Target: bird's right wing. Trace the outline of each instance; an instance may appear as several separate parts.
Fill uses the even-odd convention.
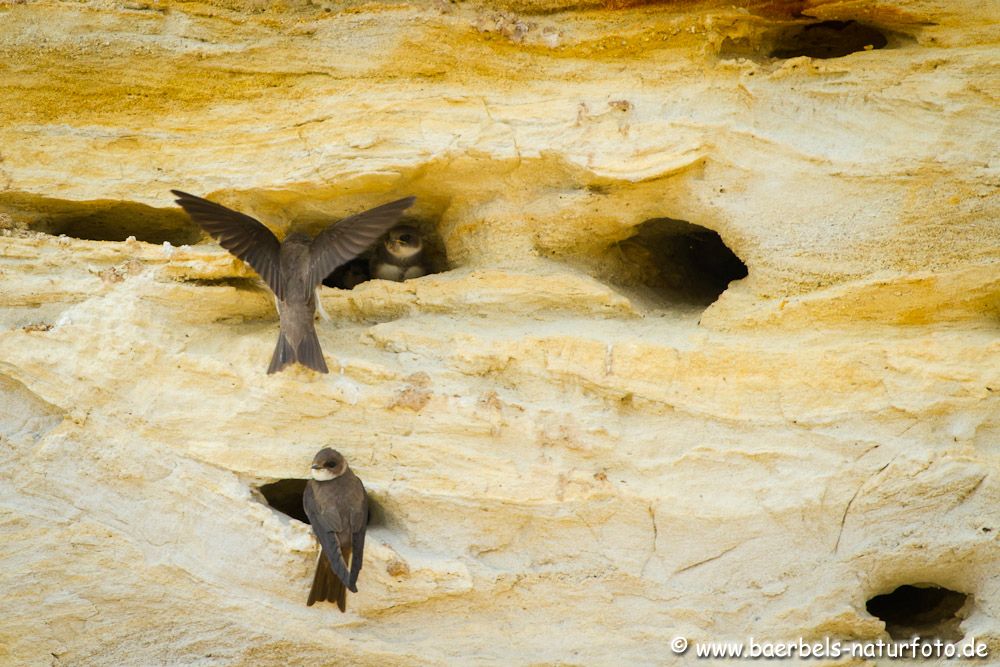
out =
[[[177,190],[170,191],[179,198],[175,201],[183,208],[194,221],[219,242],[222,247],[251,266],[281,301],[284,297],[279,273],[280,263],[280,243],[271,231],[256,219],[205,199]]]
[[[324,229],[313,241],[310,248],[310,286],[317,286],[335,269],[361,254],[381,236],[395,226],[403,212],[415,202],[415,197],[403,198],[346,218]]]
[[[307,484],[303,497],[303,507],[314,531],[321,544],[322,552],[330,564],[332,570],[347,588],[353,588],[348,584],[350,577],[347,566],[341,554],[341,546],[335,532],[335,527],[326,525],[322,514],[316,504],[311,486]]]
[[[356,582],[363,564],[364,545],[368,520],[368,502],[367,497],[362,485],[362,494],[364,494],[361,524],[352,535],[352,551],[349,586],[352,591],[356,591]]]

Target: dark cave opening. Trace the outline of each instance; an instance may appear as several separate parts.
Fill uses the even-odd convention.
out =
[[[966,594],[945,588],[931,585],[901,585],[891,592],[873,597],[866,604],[867,611],[885,623],[887,632],[893,640],[908,640],[915,634],[925,638],[937,638],[949,641],[958,641],[964,636],[959,627],[962,618],[958,613],[969,599]]]
[[[310,523],[303,507],[303,496],[307,483],[307,479],[283,479],[257,487],[267,504],[272,508],[292,518],[307,524]]]
[[[423,246],[421,263],[426,269],[425,276],[449,270],[445,246],[434,221],[404,217],[394,230],[399,232],[419,235]],[[377,247],[385,241],[384,235],[366,252],[337,269],[324,279],[322,284],[327,287],[348,290],[372,279],[370,263]]]
[[[874,27],[854,21],[835,21],[831,20],[803,25],[795,25],[783,29],[773,38],[769,58],[786,59],[804,56],[819,59],[839,58],[857,52],[884,48],[889,42],[884,33]]]
[[[296,478],[287,478],[256,487],[269,507],[296,520],[307,524],[311,524],[303,506],[303,496],[308,480]],[[368,493],[368,500],[369,511],[367,525],[372,526],[383,525],[385,516],[381,505]]]
[[[57,236],[63,235],[84,240],[101,241],[125,241],[131,236],[140,241],[158,245],[167,242],[175,246],[195,244],[202,238],[201,230],[178,208],[157,208],[136,202],[103,200],[77,202],[16,193],[0,196],[0,212],[8,215],[16,226],[24,230]]]
[[[670,218],[656,218],[645,221],[637,227],[634,235],[620,244],[627,261],[639,265],[633,279],[652,291],[661,299],[669,302],[706,307],[718,299],[731,282],[748,276],[748,267],[725,243],[716,231],[682,220]]]

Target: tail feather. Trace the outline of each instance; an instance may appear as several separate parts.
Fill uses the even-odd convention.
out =
[[[329,371],[324,359],[321,347],[315,329],[311,328],[299,345],[297,351],[290,343],[284,332],[279,333],[278,341],[267,371],[268,375],[278,372],[293,363],[298,362],[320,373],[328,373]]]
[[[332,571],[326,556],[321,550],[306,606],[311,606],[318,601],[326,601],[335,602],[342,612],[346,610],[346,590],[343,584]]]
[[[335,590],[336,600],[335,600],[338,607],[341,612],[346,612],[346,601],[347,589],[340,580],[335,578],[336,580],[333,589]]]
[[[329,373],[328,368],[325,362],[318,338],[315,328],[311,326],[308,332],[299,345],[297,350],[296,361],[320,373]]]
[[[295,361],[295,352],[282,331],[279,335],[276,347],[267,371],[268,374],[272,374],[282,370],[287,366]]]
[[[343,613],[346,609],[346,597],[347,589],[344,583],[339,580],[335,575],[333,575],[339,585],[337,602],[339,608]],[[351,548],[342,548],[341,551],[344,562],[349,568],[351,553]],[[353,587],[353,592],[357,592],[356,587]]]

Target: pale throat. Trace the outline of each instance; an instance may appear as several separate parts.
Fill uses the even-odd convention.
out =
[[[396,245],[388,248],[391,254],[396,257],[402,259],[406,259],[415,255],[421,251],[421,247],[405,246]]]
[[[328,481],[336,478],[342,475],[344,471],[334,472],[336,471],[325,468],[311,469],[311,478],[317,481]]]

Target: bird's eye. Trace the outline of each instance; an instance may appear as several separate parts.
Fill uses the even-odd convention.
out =
[[[408,234],[405,234],[400,236],[400,241],[404,243],[405,244],[410,244],[414,241],[412,236]]]
[[[330,461],[325,464],[325,467],[332,468],[336,468],[338,465],[338,463],[334,461]]]

